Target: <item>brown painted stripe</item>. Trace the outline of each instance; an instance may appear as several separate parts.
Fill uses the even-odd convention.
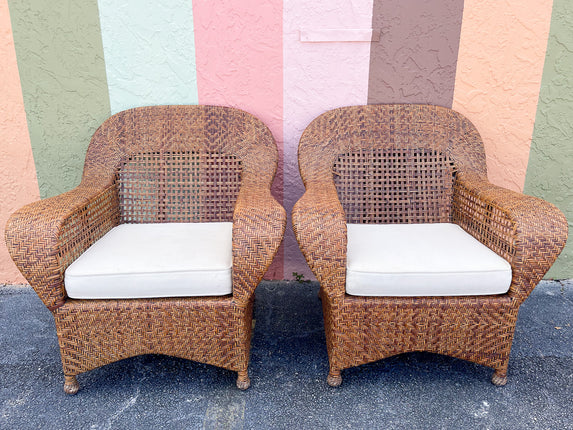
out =
[[[371,44],[368,98],[368,104],[387,103],[429,103],[448,107],[452,106],[460,34],[463,10],[463,0],[373,0],[373,29],[381,29],[380,41]]]

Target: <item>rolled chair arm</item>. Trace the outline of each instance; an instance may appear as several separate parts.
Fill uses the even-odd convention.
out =
[[[495,185],[476,175],[460,175],[456,181],[453,200],[453,220],[491,249],[510,262],[512,269],[512,283],[508,292],[520,302],[526,299],[557,258],[565,245],[568,234],[568,225],[564,214],[552,204],[541,199],[512,191]]]
[[[104,188],[90,187],[82,185],[66,193],[29,204],[15,212],[8,220],[5,231],[5,239],[10,255],[18,268],[34,289],[45,305],[52,311],[64,304],[66,295],[63,279],[66,268],[92,244],[118,223],[119,215],[117,192],[115,185]]]
[[[309,266],[319,281],[325,293],[331,298],[345,296],[345,283],[347,240],[347,233],[345,213],[340,203],[334,184],[318,184],[307,184],[307,189],[305,193],[294,206],[292,213],[292,220],[294,232],[301,250]]]
[[[246,306],[271,263],[282,241],[286,224],[286,213],[284,209],[272,196],[268,187],[244,184],[241,189],[235,207],[233,217],[232,242],[233,268],[233,297],[239,303]]]

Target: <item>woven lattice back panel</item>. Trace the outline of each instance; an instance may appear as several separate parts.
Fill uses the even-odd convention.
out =
[[[478,131],[469,120],[451,109],[436,106],[388,104],[343,107],[326,112],[315,119],[307,127],[301,137],[298,154],[300,173],[305,185],[311,182],[319,183],[330,182],[332,177],[332,167],[340,155],[367,150],[399,148],[432,148],[445,154],[455,163],[456,171],[463,174],[469,173],[485,178],[487,174],[484,146]]]
[[[270,130],[261,120],[246,112],[234,108],[218,106],[183,105],[179,106],[151,106],[135,108],[120,112],[107,119],[95,132],[87,151],[82,181],[85,186],[111,185],[116,179],[118,170],[136,154],[201,152],[212,153],[221,153],[233,155],[241,162],[241,173],[243,181],[259,184],[265,187],[273,181],[277,165],[278,150]]]
[[[203,222],[232,221],[234,206],[240,189],[242,165],[234,156],[217,152],[192,151],[188,152],[165,152],[139,153],[132,155],[120,169],[118,174],[121,223],[191,222]]]
[[[340,200],[345,212],[348,223],[418,223],[449,222],[451,218],[452,196],[454,173],[453,165],[448,156],[432,148],[380,148],[346,153],[339,156],[333,167],[334,180]]]

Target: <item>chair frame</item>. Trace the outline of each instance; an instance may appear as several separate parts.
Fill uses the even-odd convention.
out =
[[[283,237],[286,221],[285,209],[271,196],[270,189],[277,168],[278,151],[270,130],[256,117],[238,109],[216,106],[153,106],[132,109],[118,113],[106,120],[95,133],[88,147],[81,184],[71,191],[30,204],[12,215],[6,226],[6,243],[16,265],[54,316],[62,359],[66,393],[73,394],[79,389],[76,375],[106,364],[141,354],[164,354],[218,366],[238,373],[237,386],[242,389],[250,387],[248,368],[254,292],[276,253]],[[132,155],[142,153],[163,154],[170,151],[232,154],[242,163],[240,190],[226,212],[219,213],[208,204],[182,215],[187,222],[232,221],[232,295],[220,297],[202,297],[106,300],[76,300],[67,297],[63,275],[67,267],[92,244],[112,228],[122,222],[119,193],[119,171]],[[168,221],[161,213],[153,222]]]
[[[293,227],[301,250],[308,264],[320,283],[328,354],[330,366],[327,382],[332,386],[341,385],[341,370],[406,352],[425,351],[451,356],[490,367],[495,370],[492,383],[503,386],[507,381],[508,362],[519,308],[559,255],[567,239],[567,222],[561,211],[546,201],[502,188],[488,182],[483,142],[477,130],[469,120],[451,109],[436,106],[389,104],[384,105],[352,106],[331,110],[316,118],[306,129],[301,137],[298,154],[300,171],[306,190],[292,210]],[[437,297],[365,297],[351,296],[345,293],[347,232],[346,225],[350,217],[341,204],[333,176],[334,167],[340,157],[350,153],[388,148],[421,148],[433,148],[449,157],[455,166],[450,208],[446,222],[456,223],[511,264],[512,278],[508,293],[500,295]],[[384,223],[387,218],[383,208],[358,222]],[[392,222],[443,222],[438,220],[425,220],[422,213],[417,221],[406,218],[402,221],[397,210]],[[416,208],[402,209],[406,214]]]

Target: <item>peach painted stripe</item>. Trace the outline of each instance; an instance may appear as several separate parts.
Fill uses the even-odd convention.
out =
[[[39,199],[39,190],[26,118],[15,51],[7,0],[0,0],[0,194],[1,198],[0,211],[0,232],[4,232],[5,224],[10,214],[25,204]],[[22,283],[26,282],[13,263],[8,253],[4,240],[0,240],[0,283]]]
[[[367,104],[368,94],[368,81],[371,40],[362,41],[307,43],[300,40],[300,31],[310,31],[368,29],[372,29],[372,18],[373,4],[372,0],[291,0],[285,3],[284,20],[284,116],[285,160],[285,207],[289,216],[288,226],[285,236],[285,278],[293,279],[293,272],[304,275],[308,280],[313,277],[299,249],[291,227],[290,216],[294,203],[303,195],[304,188],[299,175],[297,155],[298,143],[303,130],[314,118],[330,109],[347,105]]]
[[[256,0],[233,1],[229,0],[214,1],[206,0],[193,0],[193,9],[198,96],[199,103],[230,106],[237,107],[257,116],[269,127],[275,138],[279,151],[279,168],[273,187],[273,193],[279,202],[283,201],[283,51],[282,28],[283,0],[271,0],[263,2]],[[282,279],[284,254],[281,248],[267,274],[267,278]]]
[[[483,138],[486,150],[489,178],[494,183],[518,191],[523,190],[547,44],[552,10],[552,0],[526,0],[509,2],[496,0],[465,0],[454,95],[453,108],[464,114],[475,124]]]

